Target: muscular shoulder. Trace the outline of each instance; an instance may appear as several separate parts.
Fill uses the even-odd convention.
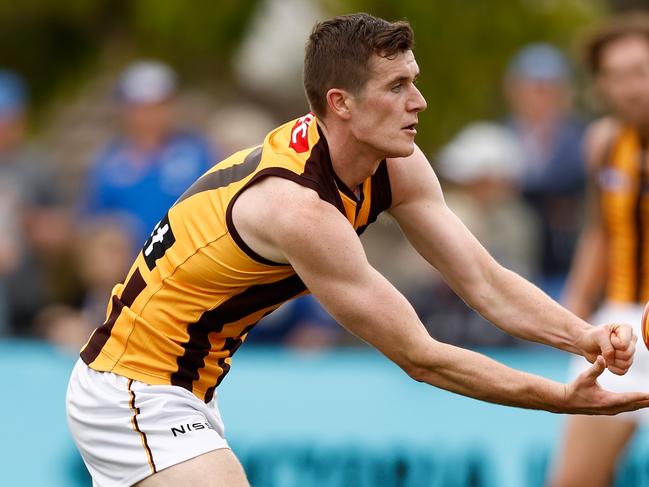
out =
[[[348,222],[333,205],[322,200],[314,190],[302,186],[290,180],[277,177],[267,177],[244,191],[233,206],[233,221],[241,236],[251,248],[264,257],[277,262],[287,262],[286,253],[287,248],[316,237],[319,233],[335,231]]]
[[[268,176],[244,191],[239,199],[243,202],[249,201],[257,207],[259,214],[274,215],[274,221],[283,221],[287,219],[302,218],[306,215],[323,211],[333,206],[323,201],[314,190],[282,177]]]
[[[603,117],[592,122],[587,128],[584,139],[584,153],[587,164],[587,169],[591,172],[600,167],[604,160],[606,153],[620,129],[620,123],[612,117]]]

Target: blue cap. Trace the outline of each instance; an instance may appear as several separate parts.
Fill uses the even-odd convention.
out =
[[[562,81],[569,80],[571,76],[571,71],[565,56],[555,47],[549,44],[543,43],[534,43],[526,46],[517,52],[511,61],[508,68],[508,73],[511,77],[542,81]]]
[[[27,100],[27,94],[25,86],[20,76],[10,70],[0,69],[0,117],[9,117],[20,113],[24,110]]]

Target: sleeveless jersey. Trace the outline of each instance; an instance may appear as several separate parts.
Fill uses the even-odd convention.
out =
[[[647,149],[646,143],[642,142],[636,130],[630,127],[622,127],[611,144],[608,153],[598,173],[601,211],[608,244],[606,297],[609,301],[629,303],[649,301],[649,198]]]
[[[211,400],[215,390],[230,369],[231,358],[253,326],[263,317],[288,300],[309,292],[290,265],[275,263],[255,253],[239,236],[232,220],[232,206],[241,192],[264,177],[272,176],[285,178],[316,191],[320,198],[336,207],[359,234],[384,210],[391,206],[391,193],[386,162],[382,161],[373,175],[362,183],[358,197],[342,183],[333,170],[326,139],[319,129],[314,114],[309,114],[269,132],[261,146],[236,153],[213,167],[193,184],[179,199],[157,225],[133,264],[124,282],[115,286],[108,306],[106,322],[95,330],[81,352],[81,358],[90,367],[99,371],[108,371],[150,384],[169,384],[184,387],[206,402]]]

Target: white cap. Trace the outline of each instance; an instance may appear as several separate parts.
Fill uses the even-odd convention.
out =
[[[459,183],[467,183],[486,177],[516,181],[522,177],[524,158],[524,153],[522,147],[511,131],[500,125],[489,122],[476,122],[467,126],[449,143],[440,151],[438,159],[438,170],[443,177],[451,181]]]
[[[117,91],[118,98],[122,101],[128,103],[153,103],[161,101],[171,96],[176,91],[176,75],[170,67],[160,62],[154,61],[138,61],[128,66],[121,74],[118,82]]]

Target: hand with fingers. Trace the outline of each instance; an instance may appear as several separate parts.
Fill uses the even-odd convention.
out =
[[[597,379],[606,368],[606,362],[601,355],[596,357],[591,367],[572,382],[565,385],[565,400],[564,407],[562,412],[574,414],[605,415],[613,415],[621,412],[637,410],[642,408],[649,407],[649,392],[614,393],[604,389],[598,384]]]
[[[615,374],[622,375],[626,373],[633,362],[636,344],[638,337],[634,334],[630,325],[615,323],[591,328],[583,334],[577,343],[577,347],[581,350],[582,354],[589,362],[594,363],[598,356],[602,356],[605,361],[605,367]]]

